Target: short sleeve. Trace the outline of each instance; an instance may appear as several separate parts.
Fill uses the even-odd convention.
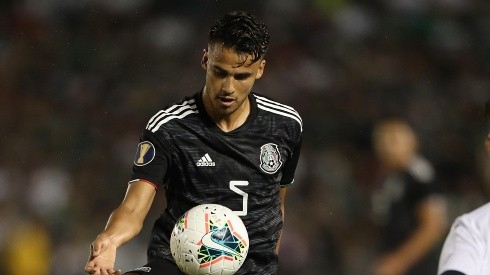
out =
[[[165,144],[163,138],[159,136],[159,132],[154,133],[145,129],[140,138],[140,142],[137,147],[133,163],[133,168],[131,177],[131,181],[138,180],[145,180],[151,182],[157,186],[163,184],[166,172],[169,165],[169,155],[168,148]]]
[[[294,177],[297,166],[299,159],[302,141],[301,137],[298,142],[294,148],[293,147],[292,155],[287,161],[284,166],[282,173],[282,177],[280,183],[282,187],[288,186],[294,182]]]
[[[476,234],[477,230],[473,227],[471,222],[466,222],[464,216],[456,219],[446,239],[440,256],[438,274],[441,274],[446,271],[451,270],[459,271],[468,274],[481,274],[475,269],[481,267],[481,250],[482,244],[479,238],[480,234]]]

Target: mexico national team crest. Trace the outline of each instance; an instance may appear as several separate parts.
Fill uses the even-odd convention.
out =
[[[261,146],[260,161],[261,161],[260,166],[263,171],[269,174],[272,174],[278,171],[282,164],[281,159],[280,153],[276,144],[270,143],[268,143]]]
[[[148,141],[144,141],[144,142],[139,143],[137,149],[134,160],[134,164],[138,166],[142,166],[146,165],[152,161],[154,159],[155,155],[155,148],[152,143]]]

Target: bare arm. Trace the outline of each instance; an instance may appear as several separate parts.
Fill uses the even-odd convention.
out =
[[[279,193],[281,201],[281,208],[282,218],[284,222],[285,216],[285,200],[287,188],[285,187],[281,187]],[[278,243],[276,247],[276,254],[280,253],[279,252],[280,246],[281,237],[280,235]]]
[[[105,228],[97,237],[91,246],[91,253],[85,268],[86,272],[93,274],[106,274],[105,272],[111,274],[115,272],[114,267],[116,253],[116,249],[136,236],[141,230],[145,218],[152,204],[155,194],[155,187],[148,183],[143,181],[136,181],[128,185],[127,191],[124,199],[120,206],[112,212]]]
[[[119,247],[134,237],[141,231],[145,217],[148,213],[153,201],[156,192],[155,187],[146,182],[141,181],[137,181],[128,185],[128,188],[124,199],[121,205],[115,210],[111,214],[105,229],[101,234],[107,235],[111,240],[115,244]]]
[[[446,222],[445,203],[441,198],[434,197],[426,199],[418,208],[417,212],[419,219],[419,225],[411,236],[396,250],[382,258],[375,269],[375,274],[403,274],[415,263],[427,254],[442,237],[446,228]]]

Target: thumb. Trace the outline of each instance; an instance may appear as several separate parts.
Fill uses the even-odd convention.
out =
[[[91,245],[92,256],[98,256],[101,250],[101,246],[99,242],[96,242]]]
[[[101,233],[91,245],[92,256],[98,256],[104,249],[105,243],[109,240],[102,234]]]

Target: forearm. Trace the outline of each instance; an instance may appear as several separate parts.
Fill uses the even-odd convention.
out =
[[[155,191],[154,187],[146,182],[142,181],[137,181],[128,185],[128,189],[125,198],[119,207],[113,211],[109,218],[105,230],[100,234],[109,238],[109,239],[117,248],[130,240],[140,232],[145,218],[153,202]]]
[[[279,254],[280,249],[280,245],[282,236],[282,230],[279,235],[278,241],[276,247],[276,254]],[[284,224],[284,219],[285,215],[284,213],[284,209],[282,206],[282,216],[283,222]],[[284,225],[283,226],[284,228]]]
[[[143,224],[143,219],[135,212],[128,208],[123,205],[114,210],[110,216],[108,220],[107,224],[104,230],[101,234],[103,234],[108,237],[111,241],[113,243],[118,247],[124,244],[133,238],[141,231]]]
[[[414,232],[393,254],[407,267],[409,267],[426,255],[437,243],[441,239],[446,227],[445,210],[445,204],[441,199],[433,198],[435,199],[430,199],[421,206],[419,210],[419,225]]]
[[[393,253],[403,264],[407,268],[411,266],[425,256],[434,246],[441,236],[441,231],[437,230],[428,231],[424,228],[420,228],[401,246]]]
[[[281,187],[280,191],[281,205],[281,212],[283,223],[283,227],[284,229],[285,217],[285,201],[286,191],[287,189],[285,187]],[[282,236],[282,231],[281,231],[279,236],[276,248],[276,254],[279,254],[281,238]]]

